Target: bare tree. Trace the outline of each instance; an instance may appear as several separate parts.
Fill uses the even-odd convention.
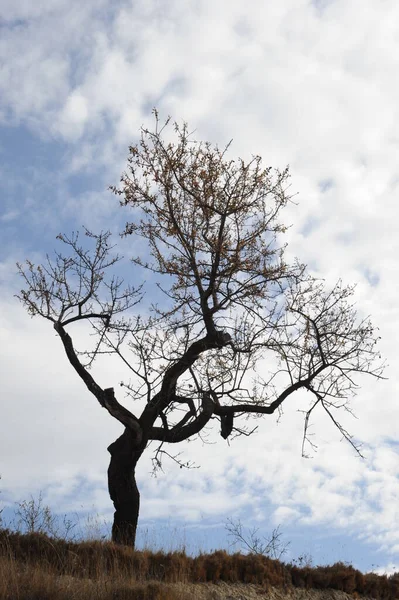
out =
[[[281,539],[282,535],[279,525],[273,529],[269,538],[261,537],[259,533],[259,528],[254,528],[245,530],[239,518],[235,520],[228,518],[225,524],[228,536],[232,538],[232,547],[239,543],[243,551],[272,558],[278,560],[286,553],[290,542],[283,543]]]
[[[122,435],[108,447],[111,457],[108,473],[109,491],[115,507],[113,539],[117,542],[134,545],[139,508],[139,493],[134,475],[137,462],[152,440],[158,442],[153,457],[155,469],[161,466],[163,456],[170,456],[182,466],[191,466],[167,448],[201,433],[216,420],[223,438],[254,432],[240,417],[270,415],[281,409],[284,400],[301,389],[307,392],[310,400],[304,418],[303,453],[307,442],[310,419],[316,407],[325,411],[344,438],[360,453],[358,446],[337,419],[337,409],[350,410],[349,398],[358,388],[354,378],[363,372],[381,378],[383,366],[375,346],[377,338],[369,320],[359,320],[351,300],[354,290],[339,283],[327,290],[322,282],[312,278],[301,263],[286,264],[281,238],[286,229],[280,222],[280,214],[289,201],[287,172],[264,168],[258,155],[249,161],[229,159],[229,144],[224,150],[195,140],[185,124],[174,126],[174,141],[165,140],[169,120],[161,127],[157,112],[154,131],[142,128],[140,141],[129,149],[128,170],[122,177],[120,188],[111,188],[132,215],[122,235],[132,238],[141,253],[133,259],[132,277],[138,280],[140,270],[149,272],[157,292],[151,291],[152,304],[148,303],[140,285],[124,287],[123,280],[108,275],[120,259],[111,246],[109,231],[98,235],[85,231],[95,250],[85,249],[77,234],[57,236],[70,252],[49,258],[43,266],[18,265],[26,284],[19,297],[32,316],[40,315],[52,322],[72,366],[101,405],[125,427]],[[121,383],[133,402],[131,411],[117,401],[113,386],[102,390],[88,369],[101,354],[115,354],[130,372],[130,379]],[[94,349],[77,352],[68,329],[83,321],[91,325],[96,341]]]

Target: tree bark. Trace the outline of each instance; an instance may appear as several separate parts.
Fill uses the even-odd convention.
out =
[[[109,493],[115,507],[114,520],[112,530],[112,540],[117,543],[127,545],[134,547],[139,513],[140,501],[140,494],[137,485],[135,475],[135,470],[137,462],[141,455],[143,450],[138,448],[131,431],[126,428],[123,434],[107,448],[111,455],[110,464],[108,470],[108,481]]]

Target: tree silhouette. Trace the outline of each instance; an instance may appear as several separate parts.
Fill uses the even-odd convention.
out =
[[[121,179],[121,186],[110,188],[119,196],[121,205],[131,208],[131,217],[122,235],[134,239],[139,255],[133,258],[132,279],[139,279],[139,269],[150,274],[152,304],[146,300],[144,285],[126,286],[112,271],[121,259],[110,244],[110,232],[85,233],[95,249],[86,248],[77,234],[57,236],[67,249],[38,267],[29,262],[18,266],[26,285],[18,297],[32,316],[40,315],[52,322],[72,366],[102,407],[124,426],[124,433],[108,447],[111,457],[108,473],[109,493],[115,507],[113,540],[134,546],[140,499],[135,476],[136,463],[153,439],[158,442],[152,459],[157,470],[166,454],[183,466],[190,466],[166,448],[197,435],[217,420],[222,438],[253,432],[240,417],[270,415],[279,410],[286,399],[298,390],[305,390],[310,398],[304,421],[303,454],[309,441],[308,430],[311,416],[316,407],[324,410],[344,437],[360,453],[359,448],[337,419],[337,409],[350,410],[349,400],[357,387],[355,379],[360,372],[380,378],[384,367],[375,345],[378,339],[368,319],[360,320],[351,301],[355,288],[338,283],[331,289],[309,275],[301,263],[287,264],[281,239],[286,229],[280,222],[280,213],[291,200],[288,191],[289,172],[264,168],[258,155],[249,161],[229,159],[230,145],[223,149],[195,140],[185,124],[168,129],[169,119],[161,126],[156,110],[154,131],[142,128],[140,141],[129,149],[128,169]],[[102,354],[114,354],[124,363],[131,377],[121,384],[130,397],[132,411],[119,404],[113,387],[101,389],[88,368]],[[94,348],[77,351],[70,334],[72,323],[89,323],[95,338]]]

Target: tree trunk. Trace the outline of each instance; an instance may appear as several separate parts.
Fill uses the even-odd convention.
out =
[[[109,493],[115,507],[114,520],[112,531],[112,540],[117,543],[127,545],[134,547],[135,543],[137,525],[139,513],[140,496],[135,477],[135,470],[137,462],[142,453],[142,449],[138,450],[133,436],[129,429],[125,429],[124,433],[114,442],[108,447],[111,457],[110,464],[108,470],[108,481]]]

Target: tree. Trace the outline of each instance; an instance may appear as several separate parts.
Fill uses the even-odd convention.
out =
[[[153,458],[155,469],[160,467],[166,454],[183,466],[191,466],[165,448],[204,433],[204,429],[219,420],[222,438],[253,432],[240,417],[270,415],[280,410],[285,400],[300,389],[307,392],[310,400],[304,418],[303,453],[308,439],[309,420],[316,407],[324,410],[341,433],[360,454],[360,450],[335,415],[339,409],[350,410],[349,399],[358,387],[355,379],[360,372],[381,378],[383,365],[375,345],[378,339],[368,318],[360,320],[351,301],[355,288],[338,283],[331,289],[309,275],[301,263],[287,264],[281,238],[286,228],[279,222],[281,212],[291,199],[288,193],[288,168],[281,172],[263,167],[259,155],[248,161],[229,159],[230,145],[222,149],[195,140],[185,124],[174,126],[172,141],[167,141],[169,119],[162,127],[156,111],[154,132],[142,127],[140,141],[129,149],[128,170],[121,178],[121,186],[111,188],[133,215],[121,235],[134,239],[141,254],[133,258],[132,278],[139,278],[139,270],[150,273],[151,297],[159,302],[147,303],[143,285],[127,286],[111,272],[120,259],[110,242],[110,232],[85,233],[95,249],[85,248],[77,234],[57,236],[67,249],[42,265],[17,265],[26,285],[18,297],[32,316],[40,315],[51,322],[64,347],[68,360],[100,405],[124,426],[124,432],[108,449],[111,455],[108,473],[109,493],[115,507],[113,540],[134,546],[140,499],[135,476],[136,464],[152,440],[158,442]],[[88,369],[102,354],[116,354],[130,372],[132,379],[121,384],[132,400],[132,411],[119,404],[113,387],[101,388]],[[76,351],[70,332],[81,322],[91,325],[96,342],[94,348]]]
[[[278,525],[272,532],[269,538],[260,537],[259,532],[259,528],[255,528],[245,531],[240,520],[235,521],[229,517],[224,525],[228,533],[232,540],[232,545],[240,544],[244,551],[254,554],[269,557],[278,560],[285,554],[290,543],[283,543],[281,539],[281,533]]]

